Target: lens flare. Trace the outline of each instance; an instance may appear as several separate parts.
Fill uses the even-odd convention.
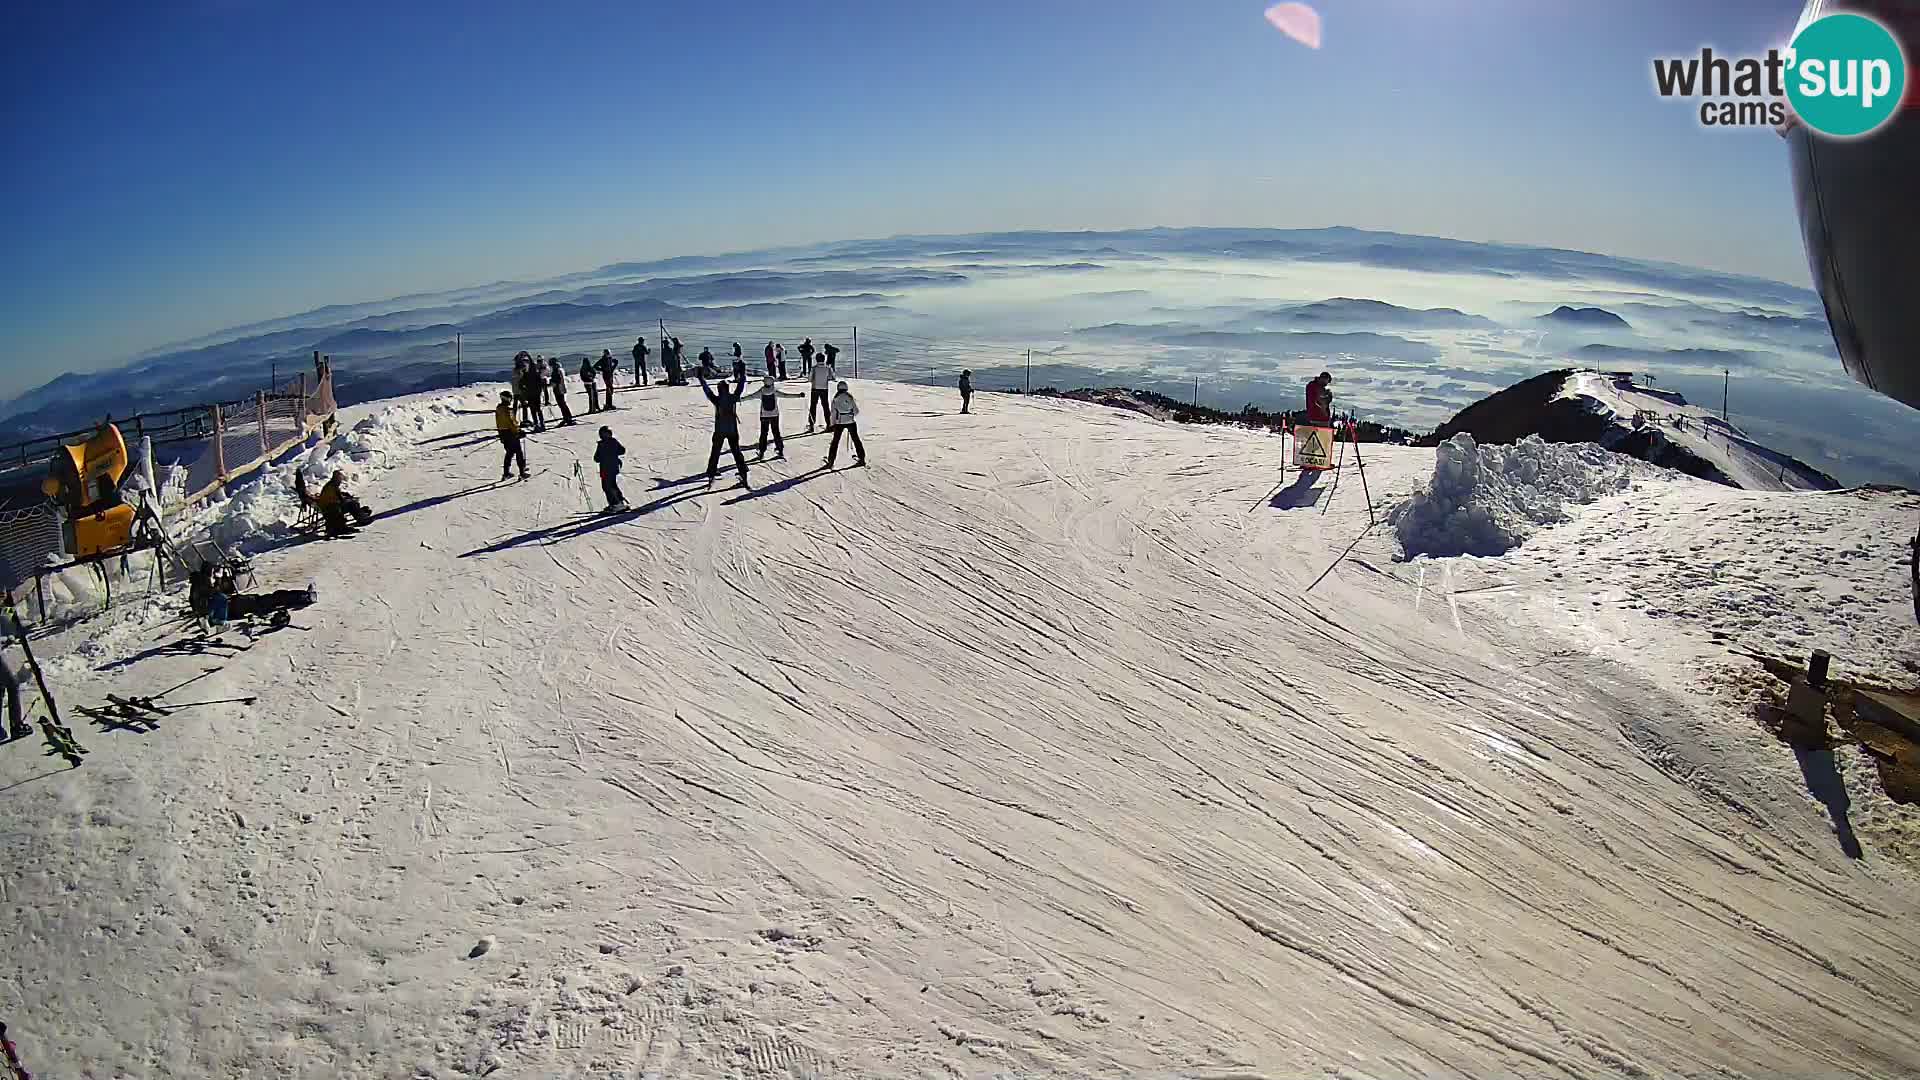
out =
[[[1304,3],[1288,2],[1274,5],[1266,10],[1265,17],[1268,22],[1287,36],[1310,48],[1320,49],[1322,41],[1321,17],[1314,8]]]

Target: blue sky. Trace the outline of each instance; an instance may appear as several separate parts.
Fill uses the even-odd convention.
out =
[[[1321,0],[1327,47],[1309,52],[1265,25],[1259,0],[977,0],[962,4],[864,0],[832,5],[754,0],[707,4],[353,3],[229,0],[147,5],[78,1],[13,9],[0,70],[7,110],[0,196],[9,257],[0,263],[0,392],[13,393],[61,371],[105,367],[146,346],[323,305],[669,255],[912,232],[1198,224],[1296,226],[1339,224],[1580,248],[1805,281],[1782,145],[1772,133],[1701,130],[1690,108],[1654,97],[1649,59],[1700,48],[1755,52],[1791,30],[1794,0]]]

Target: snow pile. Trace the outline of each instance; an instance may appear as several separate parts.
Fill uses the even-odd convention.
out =
[[[415,452],[422,436],[455,417],[463,405],[491,401],[493,394],[487,391],[470,392],[412,400],[382,408],[325,441],[316,442],[292,460],[263,469],[254,479],[225,498],[209,502],[185,520],[185,529],[171,529],[175,536],[205,537],[226,550],[252,551],[287,534],[301,514],[295,487],[296,473],[304,473],[310,491],[317,492],[337,470],[345,474],[345,484],[351,491]]]
[[[418,452],[421,437],[456,417],[461,410],[472,411],[490,403],[498,392],[492,388],[423,396],[387,404],[323,441],[318,437],[288,460],[264,468],[235,486],[227,495],[214,497],[166,523],[169,536],[184,550],[194,542],[209,541],[229,552],[252,553],[266,549],[289,534],[300,512],[295,486],[295,472],[305,472],[310,491],[318,491],[336,470],[342,471],[350,491]],[[91,663],[123,646],[129,635],[137,635],[178,616],[177,606],[147,595],[156,581],[153,552],[141,552],[100,564],[110,579],[116,619],[59,663],[64,668]],[[46,620],[56,622],[96,615],[107,605],[107,593],[95,566],[74,568],[44,579]],[[40,614],[38,597],[26,601],[32,618]],[[163,490],[174,480],[171,476],[159,482]],[[125,609],[119,605],[130,597],[136,601]]]
[[[1407,555],[1499,555],[1521,544],[1538,527],[1568,520],[1567,503],[1585,504],[1631,487],[1636,461],[1591,444],[1552,444],[1532,435],[1511,446],[1481,446],[1462,432],[1439,445],[1430,486],[1395,507],[1389,518]]]

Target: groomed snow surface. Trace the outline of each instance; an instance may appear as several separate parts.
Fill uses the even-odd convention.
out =
[[[1726,650],[1693,626],[1733,599],[1670,573],[1702,539],[1727,575],[1764,551],[1779,570],[1751,587],[1810,580],[1856,601],[1797,605],[1793,644],[1823,640],[1863,615],[1886,631],[1839,662],[1897,668],[1920,644],[1887,615],[1906,602],[1896,556],[1918,508],[1907,495],[1743,493],[1657,473],[1568,514],[1501,558],[1403,559],[1391,527],[1370,527],[1357,475],[1280,488],[1277,440],[1252,432],[1184,427],[1078,402],[977,395],[972,417],[938,390],[857,383],[870,467],[818,471],[824,447],[788,409],[788,459],[755,469],[754,492],[703,486],[709,411],[694,387],[623,392],[619,410],[532,439],[533,480],[500,486],[488,388],[383,420],[389,451],[350,464],[378,519],[356,539],[284,544],[256,557],[263,588],[318,584],[320,603],[235,655],[182,649],[179,633],[128,605],[41,644],[60,660],[61,704],[92,755],[71,771],[22,742],[0,748],[0,1012],[35,1076],[92,1077],[1896,1076],[1920,1072],[1920,907],[1911,870],[1874,845],[1850,860],[1791,752],[1690,680]],[[74,711],[111,693],[153,693],[212,668],[181,696],[259,695],[257,706],[182,710],[147,734],[97,731]],[[592,516],[576,473],[603,422],[627,445],[629,516]],[[1369,446],[1367,480],[1381,516],[1431,480],[1432,450]],[[1797,530],[1807,557],[1774,542]]]

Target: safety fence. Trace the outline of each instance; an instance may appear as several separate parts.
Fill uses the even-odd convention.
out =
[[[323,367],[283,385],[241,399],[203,404],[115,420],[133,459],[121,484],[131,492],[144,488],[143,476],[150,467],[158,489],[152,501],[164,517],[173,517],[285,453],[331,422],[336,409],[331,369]],[[64,510],[51,500],[38,497],[37,482],[58,446],[84,441],[97,427],[0,447],[0,486],[27,492],[14,508],[0,510],[0,587],[12,593],[65,552]],[[143,446],[152,448],[152,462],[140,461]]]

